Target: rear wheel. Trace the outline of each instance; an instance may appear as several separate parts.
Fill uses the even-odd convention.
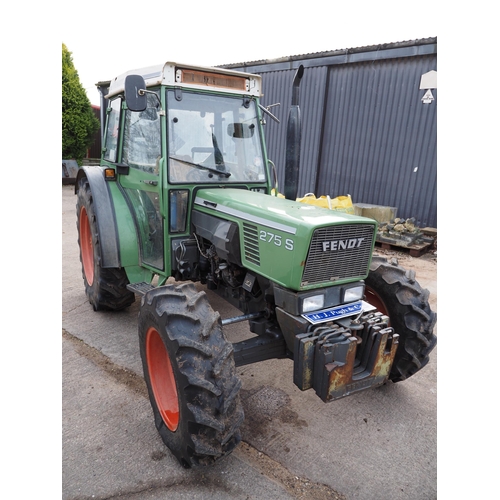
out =
[[[406,270],[399,266],[395,258],[389,263],[385,258],[374,256],[366,282],[365,300],[390,317],[390,325],[399,336],[399,345],[389,378],[394,382],[405,380],[425,366],[429,360],[429,354],[437,343],[437,339],[433,332],[436,321],[436,314],[431,309],[428,302],[429,291],[422,288],[416,280],[414,271]]]
[[[130,306],[135,300],[135,295],[126,288],[129,282],[124,269],[114,268],[102,268],[101,263],[99,237],[93,199],[89,183],[86,178],[82,178],[79,182],[77,196],[77,203],[76,207],[77,217],[78,241],[80,249],[80,260],[82,264],[82,272],[86,294],[94,310],[119,310]]]
[[[219,315],[213,311],[204,292],[198,292],[193,284],[160,286],[143,296],[139,317],[139,333],[140,349],[145,378],[154,415],[156,427],[163,441],[182,465],[187,468],[194,466],[209,465],[232,451],[241,440],[240,428],[244,415],[239,395],[241,383],[236,373],[233,355],[233,346],[224,338]]]

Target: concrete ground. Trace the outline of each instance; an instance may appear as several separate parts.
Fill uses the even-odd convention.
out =
[[[94,312],[84,293],[77,241],[74,186],[62,186],[62,493],[65,500],[121,498],[130,500],[195,498],[240,499],[285,499],[289,498],[367,500],[425,500],[437,498],[437,347],[432,353],[428,366],[407,381],[362,392],[325,405],[312,390],[301,392],[292,382],[293,363],[289,360],[272,360],[237,368],[243,384],[241,394],[246,417],[242,430],[243,442],[230,456],[209,469],[183,470],[162,442],[156,431],[143,377],[137,338],[138,299],[126,312]],[[415,269],[421,286],[430,290],[430,306],[437,311],[436,259],[431,256],[413,258],[401,253],[399,262],[403,267]],[[208,292],[213,308],[220,311],[222,318],[234,315],[232,308]],[[232,341],[248,332],[246,323],[227,326],[226,333]]]

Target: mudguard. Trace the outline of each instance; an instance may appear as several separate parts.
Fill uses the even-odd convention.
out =
[[[104,178],[103,172],[100,167],[84,166],[78,170],[75,186],[75,195],[77,191],[79,182],[82,177],[86,177],[88,179],[94,201],[100,243],[101,257],[101,267],[106,268],[120,268],[121,266],[118,242],[118,233],[114,213],[113,204],[107,183]]]

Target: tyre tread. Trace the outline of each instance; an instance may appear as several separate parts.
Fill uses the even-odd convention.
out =
[[[76,203],[78,243],[80,250],[79,255],[82,266],[82,275],[84,282],[87,297],[94,310],[121,310],[130,306],[135,300],[135,295],[127,289],[128,280],[125,270],[121,268],[105,268],[101,267],[100,249],[100,240],[97,228],[97,221],[94,209],[94,200],[88,179],[84,177],[79,182],[77,193],[77,205]],[[94,270],[94,281],[91,286],[87,281],[83,266],[80,237],[80,210],[83,206],[86,210],[88,219],[91,227],[92,239],[92,243],[95,249],[94,256],[95,263]]]
[[[156,405],[149,384],[148,369],[143,347],[145,335],[151,318],[155,318],[158,327],[171,358],[175,358],[175,369],[181,407],[181,421],[175,437],[164,425],[157,425],[161,437],[182,465],[191,467],[210,464],[231,452],[241,440],[240,427],[245,417],[239,396],[241,382],[236,373],[233,356],[233,347],[224,337],[219,315],[212,310],[205,292],[199,292],[193,284],[185,283],[162,286],[150,291],[143,296],[139,318],[139,332],[144,371],[156,422],[158,422]]]
[[[432,311],[428,302],[430,293],[427,289],[423,289],[416,280],[416,274],[400,267],[396,259],[392,259],[389,263],[384,257],[373,256],[372,262],[366,284],[381,297],[388,308],[392,326],[400,336],[399,345],[390,375],[390,379],[394,382],[402,381],[414,374],[425,366],[429,361],[429,355],[437,343],[437,338],[433,332],[437,317],[436,313]]]

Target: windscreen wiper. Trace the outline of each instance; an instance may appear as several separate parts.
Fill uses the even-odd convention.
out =
[[[196,163],[186,160],[170,155],[169,158],[182,163],[193,166],[200,169],[206,170],[225,177],[227,178],[231,176],[231,173],[226,171],[222,171],[212,167],[205,165]]]

